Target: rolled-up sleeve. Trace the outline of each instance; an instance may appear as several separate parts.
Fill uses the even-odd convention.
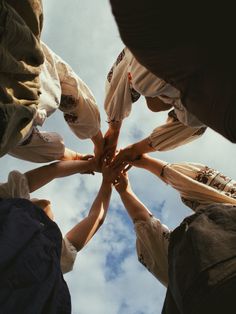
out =
[[[132,86],[131,79],[129,71],[129,65],[133,57],[130,51],[126,48],[119,54],[119,55],[116,61],[113,65],[107,76],[106,84],[105,89],[106,96],[105,97],[104,108],[107,114],[108,122],[113,121],[121,121],[125,118],[129,116],[132,108],[132,103],[136,102],[139,99],[140,95]]]
[[[0,184],[0,197],[3,198],[21,198],[30,199],[30,195],[28,181],[25,175],[21,173],[18,171],[11,171],[8,176],[8,181],[4,183]]]
[[[96,135],[100,129],[100,113],[94,97],[92,93],[88,87],[78,76],[66,62],[65,62],[59,57],[55,55],[57,69],[60,81],[62,93],[60,105],[59,109],[63,111],[65,119],[69,126],[76,136],[82,139],[90,138]]]
[[[168,286],[168,251],[170,231],[167,226],[161,224],[160,220],[153,217],[148,218],[150,219],[144,221],[142,220],[135,222],[135,228],[137,240],[136,241],[136,247],[138,259],[163,285]]]
[[[74,263],[77,255],[77,251],[75,247],[73,245],[67,238],[66,236],[65,236],[62,241],[61,259],[60,261],[61,269],[63,274],[69,272],[73,269]]]
[[[166,151],[171,150],[182,145],[189,143],[203,135],[207,127],[194,128],[183,124],[175,117],[169,117],[166,123],[158,127],[153,130],[149,137],[149,142],[151,147],[157,151]]]

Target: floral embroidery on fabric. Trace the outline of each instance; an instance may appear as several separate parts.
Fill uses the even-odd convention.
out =
[[[140,98],[141,94],[134,89],[132,85],[132,77],[130,72],[128,72],[128,79],[131,96],[131,100],[133,104],[135,102]]]
[[[210,185],[210,183],[218,173],[219,172],[215,170],[206,166],[207,167],[205,167],[199,171],[198,172],[195,178],[196,181],[201,182],[205,184]]]
[[[139,262],[144,266],[146,267],[149,272],[150,270],[144,260],[144,258],[142,254],[141,253],[138,257]]]
[[[107,76],[107,79],[110,84],[111,81],[113,76],[114,68],[115,67],[112,67]]]
[[[235,198],[236,198],[236,181],[235,181],[228,177],[213,169],[206,166],[201,170],[198,172],[195,178],[196,181],[201,182],[221,192],[230,197]]]
[[[115,61],[116,66],[122,61],[125,55],[125,51],[124,48],[118,56],[116,62]]]
[[[61,99],[59,109],[63,111],[66,111],[71,110],[75,108],[76,108],[77,104],[75,97],[74,97],[71,95],[66,95],[62,94],[61,97]]]
[[[115,63],[110,70],[107,76],[107,79],[109,83],[110,83],[112,79],[115,66],[119,66],[118,65],[123,59],[125,55],[125,50],[123,49],[121,53],[118,56]]]

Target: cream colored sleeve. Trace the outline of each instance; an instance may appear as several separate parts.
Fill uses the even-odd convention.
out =
[[[18,171],[13,171],[9,173],[8,177],[8,181],[5,183],[0,184],[0,198],[21,198],[30,199],[30,195],[28,183],[26,176]]]
[[[41,66],[40,81],[40,86],[41,84],[40,91],[41,91],[39,104],[38,109],[45,110],[47,114],[46,116],[48,117],[52,114],[59,108],[61,96],[61,89],[60,82],[56,66],[55,58],[55,54],[46,44],[41,41],[41,45],[44,53],[45,59],[43,65]],[[38,126],[37,121],[33,121],[37,124]],[[40,122],[39,125],[43,125]]]
[[[132,104],[139,99],[140,95],[132,86],[131,81],[129,75],[129,63],[133,57],[129,50],[126,47],[119,55],[116,61],[113,65],[107,76],[105,88],[105,97],[104,108],[107,114],[108,122],[113,121],[121,121],[125,118],[129,116],[132,108]]]
[[[148,220],[142,221],[136,221],[134,227],[135,225],[136,237],[137,237],[136,244],[137,255],[140,262],[164,285],[167,286],[168,284],[168,250],[170,233],[171,231],[157,219],[151,216]]]
[[[229,204],[236,205],[236,198],[230,196],[226,188],[220,190],[220,179],[219,177],[220,173],[211,169],[205,176],[203,180],[205,183],[197,181],[197,177],[202,174],[201,173],[205,172],[206,167],[208,170],[209,168],[204,165],[196,163],[184,162],[183,163],[169,164],[164,167],[162,177],[164,182],[170,185],[180,193],[181,197],[185,199],[184,202],[185,204],[194,210],[200,204],[205,205],[216,202],[217,203],[225,203]],[[217,178],[218,175],[218,179],[215,187],[212,186]],[[226,182],[223,187],[227,186]],[[208,182],[204,181],[208,178]],[[230,183],[232,180],[228,182]]]
[[[133,88],[142,95],[148,97],[156,97],[169,92],[173,95],[173,92],[177,90],[169,84],[168,84],[163,80],[159,78],[142,65],[133,57],[130,63],[129,70],[131,75]],[[175,92],[174,95],[179,95],[179,92]],[[168,100],[167,103],[169,103]]]
[[[166,123],[154,129],[149,137],[150,145],[157,151],[167,151],[188,143],[193,141],[199,138],[204,133],[206,129],[205,127],[199,128],[194,128],[187,126],[183,124],[175,117],[169,117]]]
[[[24,160],[40,163],[44,163],[52,161],[59,160],[64,156],[65,148],[64,142],[62,137],[58,133],[54,132],[42,132],[44,131],[39,132],[37,129],[33,129],[29,142],[23,145],[19,145],[15,147],[10,151],[9,150],[9,155]]]
[[[67,238],[66,236],[65,236],[62,241],[61,259],[60,262],[62,273],[64,274],[68,272],[72,271],[77,254],[77,250]]]
[[[78,76],[66,62],[65,62],[59,57],[55,55],[56,65],[61,85],[62,94],[61,101],[59,109],[63,111],[65,119],[69,126],[76,136],[81,139],[85,139],[90,138],[94,136],[99,132],[100,128],[100,113],[94,97],[92,93],[88,87]]]

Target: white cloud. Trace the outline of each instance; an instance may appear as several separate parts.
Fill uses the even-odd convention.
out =
[[[72,294],[73,314],[147,314],[160,313],[164,297],[165,290],[158,282],[137,260],[135,253],[135,239],[132,224],[127,222],[127,217],[118,195],[114,191],[106,222],[87,247],[78,254],[78,258],[73,272],[65,276]],[[103,109],[104,89],[105,76],[123,46],[120,40],[115,23],[110,10],[109,1],[105,0],[94,1],[90,0],[52,0],[44,2],[45,18],[43,38],[59,55],[64,58],[85,81],[94,93],[101,110],[103,132],[107,129],[105,113]],[[94,176],[86,175],[78,175],[68,178],[56,180],[32,195],[39,197],[48,198],[52,201],[57,222],[64,233],[83,217],[89,209],[98,190],[101,179],[100,174]],[[172,151],[160,153],[155,151],[152,155],[158,158],[172,162],[185,161],[194,161],[204,163],[216,168],[228,175],[236,178],[236,169],[235,165],[236,147],[225,139],[209,129],[206,134],[199,140]],[[130,180],[134,190],[143,202],[157,215],[161,215],[163,222],[173,228],[190,212],[181,202],[177,193],[149,173],[139,169],[131,169],[130,174]],[[131,116],[124,121],[119,142],[120,148],[133,142],[135,137],[147,136],[153,129],[165,120],[166,114],[150,113],[142,99],[134,104]],[[46,122],[45,129],[57,131],[61,133],[65,139],[67,146],[85,153],[92,152],[92,145],[89,140],[79,141],[69,130],[59,111]],[[38,165],[29,163],[6,156],[0,160],[1,170],[1,180],[5,180],[10,170],[17,169],[25,171]],[[117,269],[116,276],[108,277],[107,272],[113,272]],[[164,202],[162,212],[157,211],[158,206]],[[108,264],[109,255],[112,258]]]

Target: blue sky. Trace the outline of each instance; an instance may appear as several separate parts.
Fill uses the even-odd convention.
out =
[[[99,232],[84,250],[79,253],[73,272],[65,276],[72,296],[73,314],[148,314],[161,313],[165,290],[162,286],[137,260],[135,250],[135,237],[133,228],[115,190],[114,192],[106,221]],[[92,0],[52,0],[44,2],[45,19],[42,39],[59,55],[72,66],[74,70],[88,85],[94,94],[101,112],[102,124],[102,131],[105,132],[107,128],[106,118],[103,106],[106,75],[117,56],[123,47],[107,0],[96,1]],[[100,173],[94,176],[86,175],[80,175],[53,181],[47,186],[34,193],[34,197],[46,197],[52,201],[57,222],[64,233],[68,230],[87,213],[99,188],[101,180]],[[207,130],[206,134],[199,140],[169,152],[153,153],[154,157],[172,162],[185,161],[193,161],[203,163],[218,169],[227,175],[236,178],[236,169],[235,165],[236,147],[221,136],[211,130]],[[185,216],[191,213],[181,202],[177,193],[151,174],[141,169],[130,169],[130,179],[133,189],[137,195],[150,210],[167,225],[172,228],[178,225]],[[157,126],[165,121],[166,114],[151,113],[147,108],[142,97],[134,105],[130,117],[125,120],[122,129],[118,146],[122,147],[146,137]],[[93,148],[89,140],[80,141],[72,134],[63,120],[62,115],[58,112],[48,119],[43,130],[51,130],[59,132],[63,136],[67,146],[84,153],[91,153]],[[21,161],[5,155],[0,161],[1,171],[1,181],[5,180],[9,171],[17,169],[23,172],[38,165]]]

